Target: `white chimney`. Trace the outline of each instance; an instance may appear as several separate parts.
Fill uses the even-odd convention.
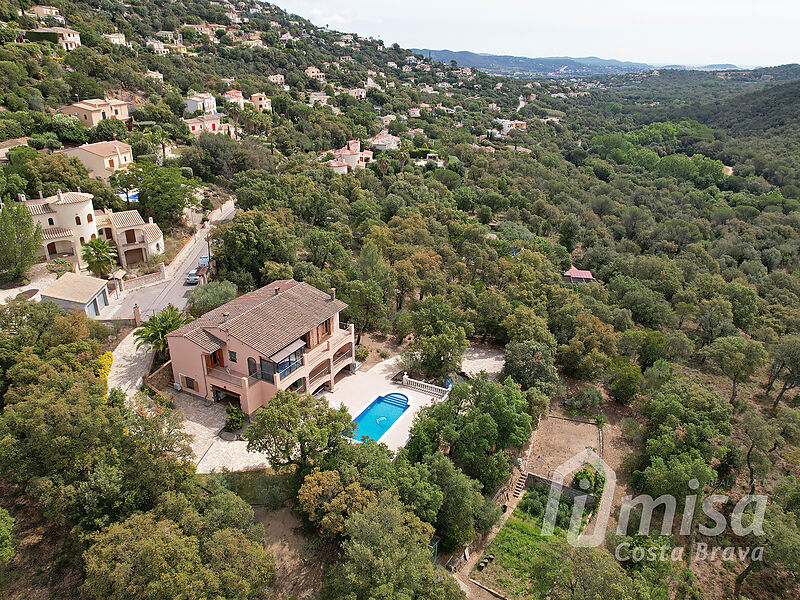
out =
[[[331,301],[336,300],[336,288],[332,287],[330,289],[330,299],[333,300]]]

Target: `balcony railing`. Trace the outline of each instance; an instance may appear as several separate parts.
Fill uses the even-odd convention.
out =
[[[344,360],[348,359],[352,359],[353,354],[348,347],[348,350],[343,352],[336,353],[333,357],[333,363],[338,364]]]
[[[222,381],[234,386],[242,387],[242,380],[243,376],[239,376],[230,374],[223,368],[216,367],[208,370],[208,375],[212,378]]]
[[[309,378],[309,382],[314,383],[326,377],[330,377],[330,369],[326,367],[320,371],[311,375]]]

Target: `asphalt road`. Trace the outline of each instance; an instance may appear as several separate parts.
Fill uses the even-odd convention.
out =
[[[187,273],[198,266],[199,257],[208,253],[207,237],[210,229],[201,230],[198,239],[185,257],[182,265],[172,278],[158,284],[134,290],[123,294],[120,300],[116,301],[112,293],[111,304],[102,314],[104,318],[121,318],[132,317],[134,304],[138,304],[143,320],[171,304],[183,310],[188,304],[187,296],[196,286],[186,285],[184,281]],[[233,215],[235,210],[232,202],[214,223],[227,222]]]

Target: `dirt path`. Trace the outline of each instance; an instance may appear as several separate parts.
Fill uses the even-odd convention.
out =
[[[285,507],[270,512],[262,506],[254,506],[256,522],[264,524],[266,532],[265,549],[275,557],[277,576],[274,590],[277,598],[305,598],[317,593],[321,587],[322,576],[327,566],[321,557],[305,546],[307,541],[300,529],[303,525],[291,509]]]

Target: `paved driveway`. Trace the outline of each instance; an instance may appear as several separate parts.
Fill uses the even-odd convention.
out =
[[[113,360],[108,377],[108,388],[116,387],[122,389],[130,398],[137,392],[142,383],[142,376],[147,370],[152,352],[144,347],[137,349],[133,332],[123,339],[113,351]]]
[[[265,455],[247,451],[246,441],[227,441],[219,437],[227,418],[224,406],[199,399],[184,392],[168,391],[174,398],[175,410],[184,418],[183,429],[193,437],[191,444],[198,473],[208,473],[226,468],[231,471],[242,471],[267,468],[269,464]]]

